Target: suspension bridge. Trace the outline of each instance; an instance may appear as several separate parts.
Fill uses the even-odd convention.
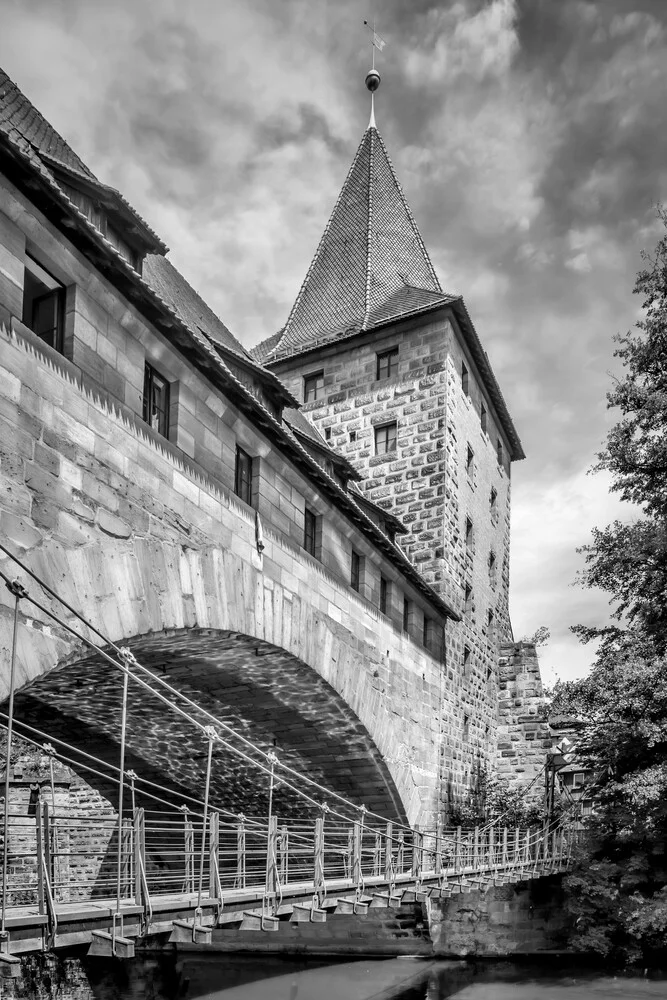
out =
[[[330,914],[364,915],[370,909],[420,903],[488,887],[538,878],[566,870],[577,834],[566,818],[538,829],[508,828],[502,816],[486,826],[468,830],[441,827],[421,829],[372,811],[293,768],[274,751],[267,752],[138,661],[130,649],[116,645],[65,601],[27,566],[0,546],[17,564],[32,588],[0,572],[14,603],[8,712],[0,717],[6,731],[5,802],[2,821],[2,918],[0,932],[0,973],[15,975],[23,953],[87,944],[91,954],[133,957],[135,944],[158,935],[172,943],[205,946],[230,927],[270,934],[284,921],[325,923]],[[19,605],[31,604],[46,620],[90,649],[119,678],[119,759],[116,765],[17,718],[14,711]],[[133,690],[145,691],[190,728],[195,737],[181,747],[184,755],[204,754],[205,766],[201,795],[188,794],[127,768],[127,716]],[[217,747],[243,761],[267,791],[266,815],[243,815],[226,808],[212,791]],[[49,780],[33,785],[27,808],[11,806],[12,742],[15,733],[48,771]],[[97,807],[58,806],[56,771],[59,767],[102,782],[116,791]],[[285,786],[302,805],[301,814],[282,818],[276,806],[276,793]],[[55,602],[78,621],[76,625],[53,608]],[[35,595],[33,584],[45,591],[47,600]]]

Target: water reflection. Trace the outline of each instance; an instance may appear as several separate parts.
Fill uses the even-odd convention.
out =
[[[21,981],[0,983],[0,997],[9,1000],[56,1000],[242,1000],[369,1000],[377,996],[401,1000],[546,1000],[667,1000],[667,979],[614,978],[571,965],[527,965],[514,962],[458,962],[408,961],[400,959],[362,959],[354,961],[311,960],[262,955],[252,956],[190,954],[146,956],[127,962],[76,957],[57,958],[38,956],[26,963]]]

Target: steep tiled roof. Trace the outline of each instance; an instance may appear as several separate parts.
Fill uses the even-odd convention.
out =
[[[149,285],[179,316],[190,329],[198,328],[213,341],[222,345],[241,357],[251,359],[246,350],[186,280],[166,258],[159,255],[146,255],[143,267],[143,277]]]
[[[64,140],[10,79],[0,67],[0,124],[9,125],[14,128],[32,145],[36,152],[47,154],[67,167],[73,168],[87,177],[95,179],[94,175]]]
[[[255,355],[275,359],[305,349],[317,343],[369,328],[390,301],[409,287],[437,295],[442,293],[436,274],[396,176],[382,139],[374,125],[370,125],[364,134],[333,211],[283,331],[271,352],[265,342]]]

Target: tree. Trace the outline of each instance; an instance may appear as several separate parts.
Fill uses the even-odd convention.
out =
[[[614,622],[603,628],[574,627],[583,640],[601,639],[592,673],[586,679],[556,686],[552,711],[573,714],[585,721],[576,747],[585,764],[598,774],[598,805],[577,865],[565,880],[568,907],[573,917],[572,945],[628,961],[650,962],[660,955],[664,962],[667,924],[667,235],[662,235],[653,254],[642,253],[645,266],[638,275],[634,291],[643,297],[643,317],[633,332],[617,339],[616,355],[623,362],[624,373],[608,394],[608,405],[619,409],[621,418],[611,430],[596,467],[612,473],[611,489],[640,511],[631,524],[619,522],[593,530],[593,542],[583,550],[586,562],[581,581],[587,586],[601,588],[611,596]],[[667,228],[667,213],[659,209],[659,218]]]

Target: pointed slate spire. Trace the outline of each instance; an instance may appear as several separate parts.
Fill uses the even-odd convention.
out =
[[[444,295],[420,234],[372,115],[335,206],[285,326],[270,352],[272,357],[296,353],[322,342],[368,329],[385,319],[413,310],[416,304],[426,305],[451,298]]]

